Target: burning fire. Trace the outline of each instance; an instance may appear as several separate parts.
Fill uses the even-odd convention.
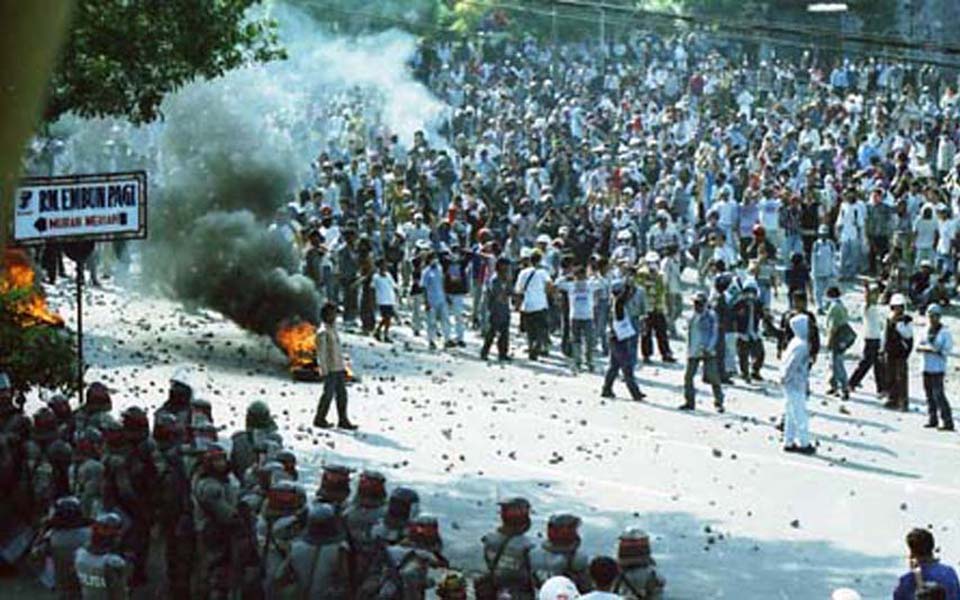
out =
[[[291,369],[316,369],[316,327],[308,322],[300,322],[292,325],[282,326],[276,335],[276,341],[286,354],[290,362]]]
[[[294,379],[302,381],[320,381],[320,377],[316,359],[316,328],[313,324],[305,321],[282,325],[275,336],[276,344],[286,353]],[[348,382],[354,381],[354,374],[349,357],[345,355],[346,378]]]
[[[5,252],[4,265],[0,279],[0,293],[4,293],[14,290],[23,290],[29,292],[27,296],[16,304],[14,310],[16,319],[25,327],[40,325],[47,325],[61,327],[65,324],[62,317],[49,309],[42,293],[35,285],[35,273],[30,260],[25,251],[14,248],[7,248]]]

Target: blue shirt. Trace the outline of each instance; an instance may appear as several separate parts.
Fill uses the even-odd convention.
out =
[[[921,562],[921,572],[923,581],[940,583],[946,590],[946,600],[960,600],[960,584],[955,570],[951,567],[942,564],[938,561]],[[909,572],[900,578],[897,588],[893,591],[893,600],[914,600],[916,588],[916,579],[913,572]]]
[[[422,273],[420,283],[425,292],[427,301],[430,306],[438,306],[446,301],[446,297],[443,284],[443,272],[438,262],[433,262]]]

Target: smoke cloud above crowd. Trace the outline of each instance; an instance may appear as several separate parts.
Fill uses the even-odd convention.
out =
[[[297,272],[297,256],[280,234],[267,229],[271,221],[310,179],[311,165],[333,133],[328,126],[332,117],[358,108],[348,99],[363,94],[363,125],[398,135],[408,143],[417,129],[430,129],[445,109],[424,86],[414,80],[407,64],[416,51],[416,39],[397,30],[359,38],[333,36],[301,10],[280,2],[267,8],[277,21],[289,59],[236,70],[215,81],[193,83],[165,99],[162,108],[164,121],[139,129],[111,120],[80,121],[67,119],[59,128],[66,131],[67,143],[60,167],[85,172],[144,166],[151,182],[149,241],[143,245],[143,284],[195,306],[216,309],[248,330],[272,336],[283,321],[295,317],[315,322],[320,303],[311,283]],[[139,147],[111,148],[114,139]]]

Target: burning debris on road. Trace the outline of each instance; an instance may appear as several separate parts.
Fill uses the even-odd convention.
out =
[[[36,272],[28,255],[25,250],[16,248],[5,249],[4,268],[0,277],[0,293],[7,293],[12,291],[25,293],[25,297],[15,304],[16,318],[23,327],[46,325],[56,327],[64,327],[64,320],[60,315],[50,310],[42,292],[36,284]]]

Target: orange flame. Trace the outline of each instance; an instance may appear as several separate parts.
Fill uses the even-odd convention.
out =
[[[293,371],[295,378],[303,377],[307,380],[314,380],[310,377],[311,373],[319,376],[316,358],[316,327],[308,322],[297,322],[281,325],[275,337],[276,344],[285,352],[289,360],[291,373]],[[344,355],[346,378],[347,382],[354,382],[355,375],[349,355]]]
[[[316,368],[316,327],[308,322],[300,322],[291,325],[281,326],[276,335],[276,342],[285,352],[290,362],[291,369],[310,368]]]
[[[36,273],[26,252],[20,249],[7,248],[5,252],[4,268],[0,277],[0,293],[4,293],[14,290],[29,290],[29,294],[14,306],[15,318],[24,328],[37,325],[47,325],[59,327],[64,326],[64,320],[60,315],[50,310],[41,291],[35,284]]]

